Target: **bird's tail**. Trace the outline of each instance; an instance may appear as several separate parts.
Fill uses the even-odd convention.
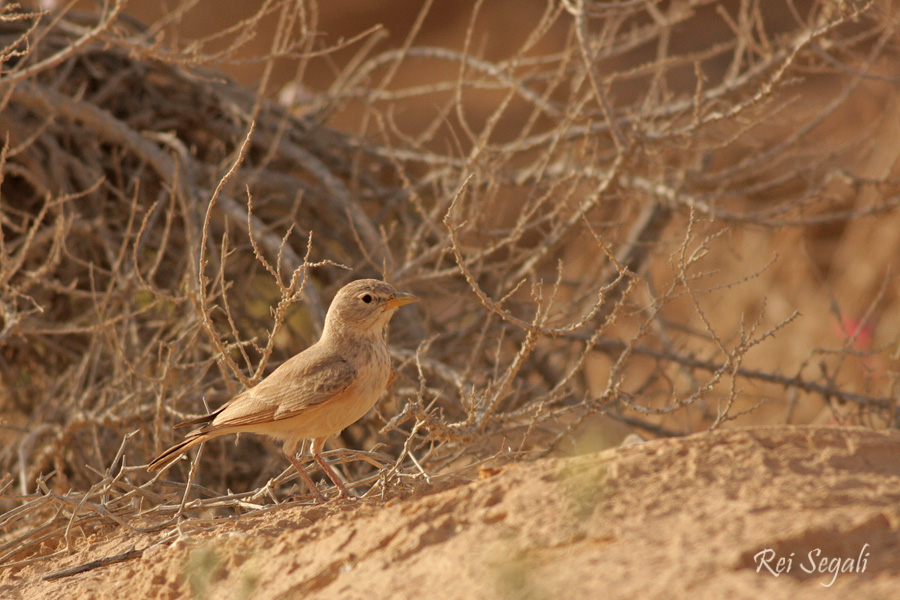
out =
[[[151,461],[147,467],[147,471],[153,471],[162,470],[169,467],[179,457],[190,449],[200,444],[210,438],[201,429],[192,432],[183,440],[162,453]]]

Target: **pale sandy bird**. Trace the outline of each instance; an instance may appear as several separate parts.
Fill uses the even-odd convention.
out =
[[[322,496],[296,457],[297,446],[302,440],[312,439],[312,455],[323,471],[335,484],[344,498],[350,494],[321,455],[325,441],[362,417],[371,409],[392,378],[392,371],[386,339],[388,322],[398,307],[417,301],[415,296],[395,290],[390,284],[374,279],[352,281],[337,292],[327,313],[321,338],[318,342],[286,361],[255,386],[241,393],[207,416],[182,423],[175,426],[203,425],[187,434],[184,440],[162,453],[147,466],[150,471],[168,467],[184,452],[214,437],[241,432],[264,434],[284,442],[283,451],[305,482],[321,501]]]

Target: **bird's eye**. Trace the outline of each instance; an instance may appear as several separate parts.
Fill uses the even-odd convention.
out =
[[[361,300],[365,303],[370,304],[373,300],[373,296],[367,293],[361,296]]]

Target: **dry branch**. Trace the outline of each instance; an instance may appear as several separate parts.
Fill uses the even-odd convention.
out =
[[[298,82],[311,62],[330,53],[317,39],[315,3],[274,1],[244,22],[191,44],[166,36],[187,4],[150,27],[137,26],[111,1],[92,19],[74,12],[30,13],[8,7],[0,24],[0,123],[6,133],[0,159],[0,387],[6,440],[0,464],[17,478],[2,481],[0,564],[21,565],[74,549],[81,531],[112,522],[143,536],[185,534],[284,504],[294,481],[266,440],[212,441],[192,464],[152,478],[140,466],[174,440],[171,424],[226,400],[317,338],[330,295],[351,277],[382,276],[422,297],[421,313],[396,320],[391,339],[398,379],[373,413],[341,434],[348,450],[332,453],[350,484],[369,497],[404,494],[487,461],[510,460],[570,447],[598,415],[661,437],[743,422],[789,394],[860,424],[896,426],[896,338],[870,342],[864,326],[897,297],[886,274],[859,325],[831,346],[819,339],[797,359],[772,362],[766,352],[787,346],[803,318],[794,306],[778,311],[760,287],[789,304],[774,271],[811,260],[802,254],[759,257],[739,244],[747,238],[896,217],[900,186],[894,163],[869,167],[870,137],[896,116],[889,101],[873,102],[864,93],[893,97],[896,19],[871,3],[811,2],[789,23],[775,22],[753,3],[604,3],[551,1],[511,55],[495,61],[480,55],[478,4],[459,48],[421,47],[416,40],[431,5],[427,2],[399,48],[382,48],[376,23],[340,46],[361,45],[329,90],[309,99],[307,117],[205,70],[244,60],[263,62],[263,90],[273,76],[273,60],[296,60]],[[269,14],[284,17],[266,57],[241,58],[248,40]],[[330,130],[325,119],[360,109],[356,137]],[[872,115],[854,131],[831,134],[862,103]],[[722,25],[710,39],[676,39],[712,18]],[[407,127],[404,109],[436,106],[425,126]],[[424,64],[428,80],[399,76]]]

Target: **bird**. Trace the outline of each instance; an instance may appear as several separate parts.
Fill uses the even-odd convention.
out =
[[[229,434],[248,432],[266,435],[283,442],[283,452],[319,501],[326,500],[296,457],[297,446],[302,440],[311,439],[312,457],[337,488],[341,498],[351,498],[349,492],[321,455],[325,441],[362,417],[371,409],[393,378],[387,342],[387,325],[398,307],[419,301],[415,295],[398,291],[388,283],[375,279],[359,279],[344,285],[336,294],[327,312],[321,336],[317,342],[283,363],[255,386],[245,390],[208,415],[177,424],[176,428],[200,425],[179,442],[152,460],[147,467],[148,471],[164,470],[190,449],[210,439]]]

